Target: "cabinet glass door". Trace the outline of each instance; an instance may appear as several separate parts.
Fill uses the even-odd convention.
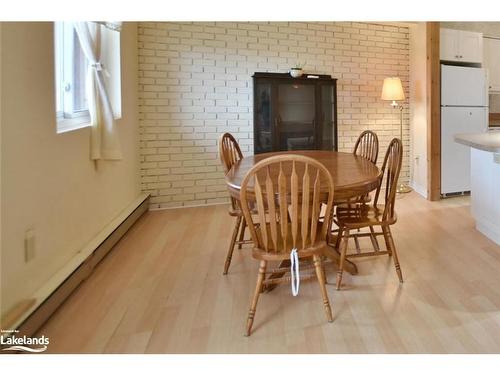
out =
[[[277,85],[278,89],[278,104],[276,117],[279,147],[280,150],[303,150],[316,148],[317,138],[315,122],[316,105],[315,100],[315,86],[311,84],[295,83],[281,83]]]
[[[326,150],[337,150],[336,143],[336,130],[334,124],[334,115],[335,115],[333,110],[334,106],[334,89],[332,85],[321,85],[321,99],[322,103],[321,108],[321,112],[319,122],[319,129],[321,129],[321,141],[319,145],[319,149]]]
[[[255,107],[255,121],[254,119],[255,127],[254,131],[255,153],[261,153],[273,151],[273,124],[271,110],[271,83],[259,83],[255,88],[256,91],[255,96],[256,109]]]

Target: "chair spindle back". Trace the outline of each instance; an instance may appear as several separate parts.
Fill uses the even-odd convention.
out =
[[[238,143],[234,137],[229,133],[223,133],[219,139],[219,156],[224,169],[224,173],[227,174],[234,164],[243,158],[243,155],[240,148]],[[232,197],[230,197],[231,203],[233,210],[238,210],[238,202]]]
[[[224,168],[224,173],[227,174],[231,168],[235,163],[243,158],[243,155],[240,148],[238,143],[234,137],[229,133],[224,133],[219,140],[219,156]]]
[[[374,205],[377,205],[378,200],[385,176],[385,190],[384,194],[385,202],[385,207],[383,215],[383,220],[389,220],[394,218],[394,212],[395,200],[399,176],[402,164],[403,150],[403,146],[401,140],[397,138],[394,138],[389,145],[385,156],[382,168],[382,178],[375,194]]]
[[[369,160],[373,163],[376,163],[378,158],[379,145],[378,138],[375,132],[368,130],[361,133],[356,142],[353,152],[354,154],[359,155]]]

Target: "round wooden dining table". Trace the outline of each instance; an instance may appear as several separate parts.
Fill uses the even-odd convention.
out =
[[[226,180],[231,196],[238,200],[240,199],[240,188],[244,177],[249,170],[260,161],[275,155],[297,154],[310,157],[322,163],[328,170],[332,176],[334,184],[334,202],[364,195],[377,188],[382,175],[380,170],[375,164],[364,158],[350,153],[316,150],[305,150],[303,151],[287,151],[257,154],[258,155],[247,156],[235,163],[226,175]],[[344,269],[352,274],[357,274],[357,269],[355,264],[348,261]],[[339,255],[336,249],[332,249],[325,255],[338,262]]]

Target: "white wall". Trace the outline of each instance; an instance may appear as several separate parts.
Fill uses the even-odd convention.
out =
[[[338,122],[339,150],[350,152],[359,134],[366,129],[376,130],[380,140],[380,163],[391,139],[400,135],[400,113],[380,98],[383,80],[387,76],[400,76],[407,94],[409,53],[408,27],[401,25],[349,22],[200,22],[189,23],[168,22],[146,22],[139,25],[139,63],[142,189],[153,196],[151,202],[153,207],[165,207],[203,204],[227,201],[227,194],[222,169],[218,160],[217,139],[224,132],[232,132],[240,143],[244,154],[253,153],[253,117],[252,76],[254,72],[286,72],[299,61],[305,62],[305,72],[331,75],[338,80]],[[402,180],[407,182],[409,174],[408,162],[409,148],[408,103],[404,102],[404,153]]]
[[[410,26],[410,103],[410,141],[411,145],[410,164],[410,185],[422,196],[427,197],[427,122],[426,85],[426,66],[427,62],[426,39],[426,22],[421,22]]]
[[[89,143],[90,129],[86,128],[61,134],[56,134],[54,84],[53,23],[3,23],[1,37],[1,179],[2,183],[1,200],[1,247],[1,288],[2,314],[23,299],[28,298],[73,257],[122,210],[130,204],[139,194],[137,71],[137,26],[133,23],[124,23],[121,46],[122,56],[122,68],[123,118],[117,122],[124,160],[113,162],[101,162],[94,164],[89,157]],[[34,228],[36,235],[36,257],[29,263],[24,262],[24,240],[25,230]]]

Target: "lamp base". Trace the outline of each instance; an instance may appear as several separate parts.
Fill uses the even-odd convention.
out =
[[[402,183],[402,184],[399,185],[396,191],[399,194],[403,194],[411,192],[413,189],[407,185]]]

